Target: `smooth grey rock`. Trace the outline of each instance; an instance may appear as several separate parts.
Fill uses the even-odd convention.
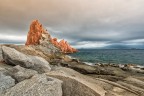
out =
[[[38,76],[38,74],[34,76],[30,79],[25,80],[19,83],[13,87],[9,90],[7,92],[4,96],[62,96],[62,81],[59,80],[51,77],[47,77],[47,76],[43,74],[39,74]]]
[[[4,75],[3,72],[0,72],[0,94],[6,93],[5,92],[6,90],[11,87],[15,85],[15,81],[12,77]]]
[[[36,74],[38,74],[38,72],[34,70],[24,68],[18,65],[12,68],[7,69],[7,74],[8,74],[14,78],[17,82],[20,82],[26,79],[28,79],[35,75]]]
[[[21,53],[18,51],[14,49],[9,47],[4,46],[2,47],[2,51],[3,57],[4,59],[7,64],[15,65],[19,65],[26,68],[33,69],[39,72],[40,73],[42,73],[49,72],[51,69],[48,62],[44,59],[40,57],[36,56],[24,55],[26,54]]]

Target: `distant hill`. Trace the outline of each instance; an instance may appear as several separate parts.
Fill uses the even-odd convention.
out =
[[[102,47],[105,49],[144,49],[144,45],[108,45],[110,46]]]

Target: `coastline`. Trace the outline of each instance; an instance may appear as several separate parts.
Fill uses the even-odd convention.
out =
[[[96,65],[101,66],[110,66],[122,68],[128,67],[134,70],[144,70],[144,65],[134,64],[121,64],[107,63],[95,63],[87,62],[83,62],[84,64],[92,66],[98,66]]]
[[[45,59],[50,65],[51,69],[52,70],[45,73],[48,78],[55,78],[61,80],[63,86],[61,91],[57,92],[54,93],[59,95],[56,96],[62,96],[61,94],[63,94],[63,96],[73,96],[79,95],[88,96],[112,96],[112,94],[116,94],[113,96],[118,96],[119,93],[123,96],[142,96],[144,87],[141,85],[144,85],[144,72],[143,68],[139,71],[139,66],[129,65],[108,64],[96,64],[92,66],[86,62],[82,62],[77,59],[67,55],[61,55],[60,57],[56,57],[50,60],[46,58]],[[20,52],[19,54],[26,54],[26,56],[32,56],[37,55],[41,57],[43,58],[42,52],[40,56],[39,53],[44,51],[32,49],[35,48],[34,46],[30,47],[21,46],[17,45],[5,45],[3,46],[8,46],[4,49],[10,53],[10,50],[14,50]],[[23,70],[21,67],[17,66],[13,66],[3,62],[3,57],[1,53],[0,55],[1,59],[0,68],[0,72],[7,72],[10,74],[8,70],[13,70],[13,68],[17,68],[18,72]],[[16,84],[14,88],[21,86],[21,83],[27,80],[29,80],[25,78],[24,81],[20,81],[20,82]],[[41,77],[41,75],[37,76],[39,77],[33,77],[36,78],[44,78],[46,77]],[[14,92],[10,94],[20,94],[19,92],[13,93],[16,91],[12,91]],[[18,58],[19,62],[24,62],[20,60],[24,58]],[[56,87],[60,90],[62,88],[60,87]],[[6,92],[5,94],[8,94],[11,91],[8,91],[8,93]],[[39,69],[35,68],[39,73]],[[15,77],[14,73],[11,73],[13,77],[14,75]],[[72,84],[76,85],[75,87],[71,85]],[[26,89],[21,89],[22,92]],[[15,51],[13,55],[11,56],[15,56]],[[10,90],[14,90],[11,87],[10,88]],[[35,87],[34,88],[34,90],[38,90]],[[4,96],[8,96],[10,95],[1,95]],[[19,76],[17,75],[16,75],[17,78]],[[10,49],[6,50],[6,48]],[[32,51],[34,50],[34,54]],[[26,74],[28,73],[24,73],[22,74]],[[34,80],[31,77],[30,81],[31,79]],[[77,87],[76,91],[75,88],[76,87]],[[28,69],[25,67],[24,67],[24,68]],[[17,80],[16,77],[15,80]],[[1,71],[4,70],[6,71]],[[10,76],[11,76],[11,75],[7,75]]]

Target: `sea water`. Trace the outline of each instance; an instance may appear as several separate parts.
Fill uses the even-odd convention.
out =
[[[72,54],[70,55],[77,58],[84,62],[99,63],[108,63],[123,64],[133,64],[144,65],[144,49],[79,49],[79,52]]]

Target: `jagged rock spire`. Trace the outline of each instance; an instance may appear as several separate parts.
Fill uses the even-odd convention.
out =
[[[41,42],[44,38],[45,37],[46,39],[47,37],[49,41],[46,41],[52,43],[54,46],[61,50],[61,52],[66,53],[72,53],[77,52],[77,50],[71,47],[67,42],[68,41],[62,40],[59,42],[58,43],[57,38],[52,38],[48,32],[43,28],[42,24],[40,24],[38,20],[34,20],[34,22],[33,20],[30,26],[30,29],[28,33],[27,40],[25,44],[26,45],[40,45],[40,40]],[[43,35],[48,34],[46,36],[48,37],[43,36],[43,38],[42,37],[42,33]],[[48,42],[47,44],[49,44]]]
[[[39,23],[38,20],[34,20],[34,22],[33,20],[30,26],[30,29],[28,33],[26,45],[32,45],[39,44],[39,41],[43,32],[44,33],[47,32],[43,29],[42,24]]]

